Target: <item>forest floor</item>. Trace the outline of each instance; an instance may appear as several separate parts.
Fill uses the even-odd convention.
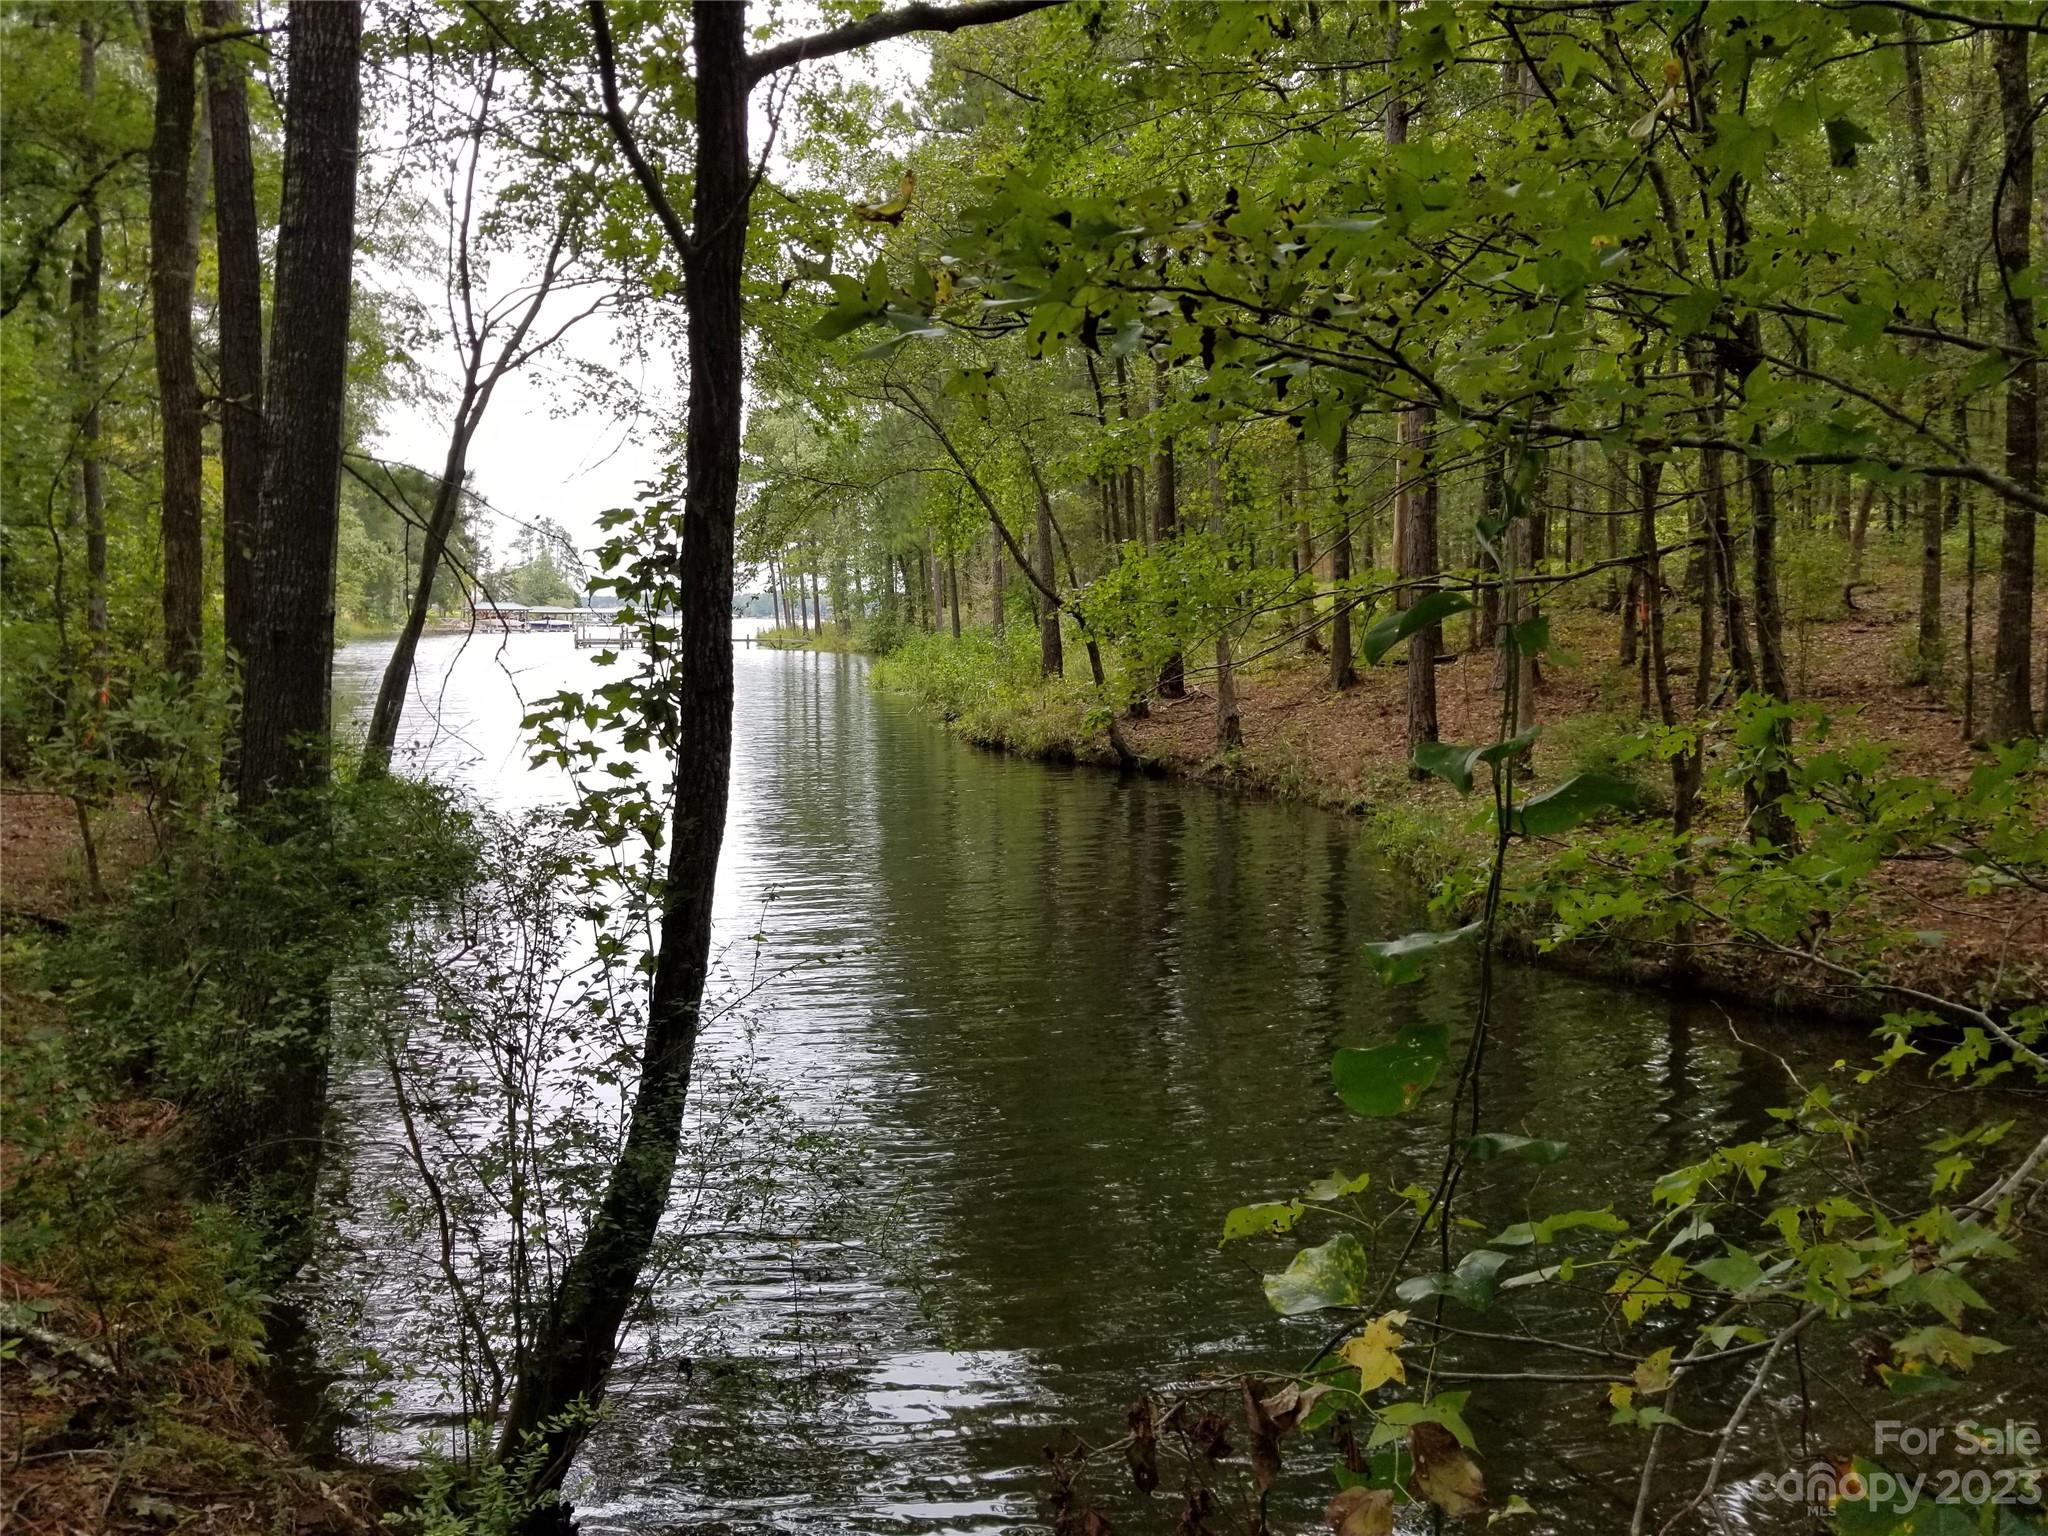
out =
[[[254,1241],[224,1208],[197,1195],[180,1169],[181,1111],[162,1099],[110,1090],[100,1074],[81,1070],[68,1018],[45,984],[45,953],[90,902],[74,812],[64,797],[10,789],[0,793],[0,1092],[0,1194],[7,1216],[0,1256],[0,1529],[64,1536],[174,1529],[234,1536],[350,1536],[375,1530],[395,1491],[389,1478],[366,1470],[319,1468],[291,1447],[264,1383],[263,1331],[267,1301],[251,1277]],[[139,810],[119,807],[98,817],[102,874],[114,902],[155,846]]]
[[[1304,800],[1371,820],[1388,857],[1432,887],[1449,868],[1486,858],[1488,835],[1450,785],[1437,778],[1414,782],[1406,771],[1406,666],[1363,667],[1351,689],[1330,689],[1327,657],[1292,649],[1237,670],[1243,744],[1234,754],[1218,752],[1212,670],[1191,656],[1186,698],[1152,701],[1146,717],[1122,722],[1125,739],[1150,769],[1234,789]],[[1795,695],[1830,712],[1834,739],[1889,742],[1900,770],[1959,784],[1988,757],[1963,739],[1957,687],[1942,693],[1904,680],[1918,602],[1918,567],[1874,565],[1847,610],[1829,579],[1812,620],[1787,619],[1787,666]],[[1871,895],[1875,917],[1905,931],[1940,932],[1944,940],[1896,951],[1887,959],[1884,980],[1945,996],[1984,993],[2010,1005],[2048,997],[2048,893],[2017,884],[1974,894],[1958,861],[1887,861]],[[1535,750],[1533,792],[1591,768],[1615,772],[1617,747],[1643,720],[1638,673],[1616,663],[1618,619],[1594,607],[1551,609],[1552,642],[1565,661],[1545,667],[1534,710],[1544,732]],[[1549,957],[1576,968],[1710,991],[1769,1007],[1796,1007],[1873,1020],[1888,1003],[1810,966],[1749,950],[1690,950],[1682,960],[1640,946],[1595,949],[1579,946]],[[1026,709],[985,711],[955,724],[984,746],[1117,766],[1104,734],[1083,724],[1084,697],[1069,684],[1056,698]],[[1446,624],[1446,648],[1460,654],[1437,668],[1440,739],[1468,743],[1496,739],[1501,697],[1492,685],[1493,653],[1469,653],[1463,617]],[[1673,600],[1666,620],[1673,689],[1683,715],[1690,711],[1696,609]],[[1989,581],[1977,594],[1978,720],[1990,644]],[[1739,807],[1727,794],[1706,803],[1704,825],[1739,831]],[[1639,775],[1650,796],[1668,795],[1668,778],[1639,764],[1620,771]],[[1962,592],[1949,582],[1948,635],[1963,633]],[[2048,590],[2036,595],[2036,635],[2048,634]]]

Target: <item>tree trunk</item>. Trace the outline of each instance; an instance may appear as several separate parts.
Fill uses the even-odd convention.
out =
[[[1307,614],[1307,623],[1303,640],[1303,654],[1310,656],[1321,654],[1325,649],[1318,612],[1318,559],[1309,511],[1309,493],[1306,448],[1298,441],[1295,445],[1291,489],[1296,519],[1295,571],[1298,579],[1305,583],[1304,603]]]
[[[1242,744],[1241,711],[1236,687],[1229,622],[1220,623],[1215,641],[1216,691],[1216,740],[1219,753],[1235,752]],[[1212,424],[1209,433],[1206,460],[1211,507],[1212,531],[1221,543],[1229,538],[1227,510],[1218,458],[1220,430]],[[1226,555],[1226,562],[1234,568],[1234,563]]]
[[[1428,407],[1416,407],[1401,412],[1399,470],[1401,481],[1400,541],[1398,573],[1402,581],[1432,585],[1438,573],[1437,486],[1429,465],[1429,441],[1434,429],[1434,410]],[[1415,631],[1408,639],[1406,752],[1411,756],[1420,745],[1439,740],[1435,664],[1443,646],[1441,624],[1431,624]],[[1401,607],[1410,606],[1427,591],[1426,585],[1404,586]]]
[[[219,289],[224,627],[229,654],[238,665],[247,648],[251,606],[251,535],[262,478],[262,288],[249,113],[243,69],[233,43],[215,42],[205,49],[208,110],[213,146],[214,195]],[[204,0],[201,17],[208,32],[223,33],[241,25],[236,0]]]
[[[1643,606],[1641,588],[1641,568],[1639,559],[1628,567],[1620,618],[1617,658],[1621,666],[1635,666],[1638,662],[1638,645],[1639,623]],[[1624,472],[1618,472],[1610,487],[1610,531],[1617,540],[1626,509],[1627,488]]]
[[[1480,544],[1475,562],[1486,580],[1479,593],[1479,602],[1474,611],[1473,648],[1482,651],[1492,651],[1500,644],[1501,592],[1498,582],[1501,567],[1498,555],[1498,535],[1490,535]],[[1504,497],[1501,454],[1490,449],[1482,477],[1480,518],[1483,522],[1498,523]],[[1500,687],[1501,679],[1496,675],[1493,686]]]
[[[956,552],[949,547],[947,554],[948,595],[951,615],[951,636],[956,640],[961,639],[962,629],[960,591]]]
[[[1768,462],[1758,459],[1750,465],[1752,540],[1752,594],[1758,643],[1759,678],[1765,692],[1773,699],[1784,700],[1790,698],[1783,656],[1783,626],[1777,587],[1776,556],[1776,506],[1774,474]]]
[[[1328,567],[1333,597],[1329,622],[1329,683],[1332,690],[1343,691],[1356,683],[1355,656],[1351,621],[1350,598],[1346,589],[1351,577],[1350,491],[1349,454],[1350,422],[1347,418],[1331,450],[1332,530],[1328,551]]]
[[[339,485],[352,271],[360,88],[358,72],[361,16],[356,0],[295,0],[290,11],[289,102],[282,201],[277,246],[264,465],[253,546],[256,605],[247,653],[237,772],[241,802],[251,808],[280,791],[322,784],[327,778]]]
[[[419,568],[406,618],[383,674],[367,732],[359,774],[366,777],[387,772],[394,751],[405,698],[410,685],[418,643],[431,607],[433,589],[460,506],[469,436],[460,424],[450,446],[423,536]],[[467,421],[471,407],[466,398],[457,421]]]
[[[498,1455],[509,1461],[535,1442],[546,1447],[536,1485],[557,1489],[586,1429],[563,1419],[580,1404],[593,1409],[601,1402],[621,1330],[660,1220],[668,1205],[707,981],[715,880],[726,817],[732,741],[733,652],[728,631],[743,408],[742,284],[750,199],[744,6],[697,0],[693,8],[697,143],[694,230],[684,255],[688,362],[685,500],[676,594],[675,719],[672,823],[655,967],[629,1127],[586,1238],[567,1266],[509,1402]],[[591,14],[609,52],[608,22],[595,4]]]
[[[1178,524],[1176,464],[1173,437],[1163,432],[1155,462],[1155,492],[1153,538],[1155,546],[1162,547],[1175,536]],[[1181,653],[1176,649],[1167,656],[1160,669],[1156,691],[1162,699],[1178,699],[1185,696],[1184,663]],[[1154,412],[1163,409],[1165,401],[1166,369],[1162,363],[1154,373]],[[1168,623],[1173,623],[1177,614],[1170,603],[1167,610]]]
[[[1036,572],[1046,590],[1054,590],[1058,587],[1054,564],[1052,517],[1050,499],[1046,488],[1041,481],[1036,487]],[[1046,677],[1063,676],[1063,646],[1059,605],[1048,600],[1040,602],[1041,674]]]
[[[80,404],[78,423],[78,501],[85,529],[87,598],[86,619],[90,651],[92,707],[96,725],[109,703],[107,548],[99,391],[101,293],[104,268],[103,227],[96,196],[87,195],[81,208],[84,230],[75,261],[72,290],[74,313],[74,357]],[[97,31],[93,20],[79,22],[79,86],[89,117],[97,83]]]
[[[2029,33],[2015,29],[1999,31],[1993,43],[2005,138],[2005,172],[2000,181],[1995,239],[2004,295],[2007,341],[2024,355],[2011,374],[2005,400],[2005,475],[2029,491],[2037,487],[2039,463],[2039,394],[2034,301],[2014,279],[2028,267],[2034,195],[2034,123],[2029,82]],[[2009,740],[2034,733],[2031,690],[2032,607],[2037,512],[2008,501],[2003,508],[1994,652],[1988,692],[1987,729],[1992,740]]]
[[[201,491],[201,410],[194,365],[191,316],[196,260],[189,219],[190,162],[195,104],[194,47],[181,0],[153,0],[147,11],[157,81],[150,161],[151,291],[162,457],[161,528],[163,563],[162,601],[166,666],[188,680],[197,679],[201,661],[204,566]]]
[[[1007,575],[1006,560],[1000,537],[995,530],[992,521],[990,534],[991,618],[993,631],[998,640],[1003,636],[1005,628],[1005,587]]]
[[[1938,685],[1943,671],[1942,640],[1942,487],[1930,477],[1920,487],[1921,527],[1921,585],[1916,641],[1915,680]],[[1911,14],[1901,16],[1902,57],[1906,82],[1910,161],[1917,210],[1923,221],[1933,218],[1933,189],[1928,147],[1926,99],[1916,19]]]

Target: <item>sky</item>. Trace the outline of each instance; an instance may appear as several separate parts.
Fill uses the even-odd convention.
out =
[[[661,419],[679,416],[682,397],[680,369],[655,349],[644,359],[632,358],[609,319],[601,315],[578,324],[559,346],[563,362],[579,360],[617,369],[645,398],[649,409],[640,421],[622,424],[600,411],[572,409],[561,365],[533,366],[505,378],[495,394],[469,454],[472,491],[499,515],[490,518],[492,547],[503,558],[524,524],[551,518],[587,553],[598,541],[597,520],[604,511],[633,503],[639,485],[658,477],[665,460]],[[435,470],[445,458],[452,406],[426,401],[387,409],[373,450],[383,457]],[[905,92],[923,79],[928,65],[924,47],[913,41],[897,41],[842,61],[841,71]],[[445,252],[435,252],[427,271],[407,273],[374,264],[365,277],[373,284],[412,293],[433,317],[447,315],[441,270]],[[451,339],[443,333],[429,355],[419,358],[450,396],[460,375]],[[489,289],[502,295],[539,268],[539,251],[525,264],[500,258]],[[447,175],[442,166],[421,166],[412,188],[429,207],[442,207]],[[552,299],[535,329],[541,333],[589,301],[572,295]],[[753,109],[752,142],[758,146],[768,126],[758,89]],[[796,171],[779,151],[770,160],[769,175],[787,183]],[[622,160],[613,167],[621,177],[628,174]]]

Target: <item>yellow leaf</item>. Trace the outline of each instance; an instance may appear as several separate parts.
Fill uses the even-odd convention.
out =
[[[1339,1357],[1360,1371],[1360,1395],[1366,1395],[1389,1382],[1406,1384],[1405,1369],[1398,1352],[1405,1342],[1397,1327],[1408,1320],[1407,1312],[1393,1311],[1378,1317],[1343,1347]]]
[[[1667,1347],[1657,1351],[1636,1366],[1634,1376],[1636,1389],[1644,1396],[1660,1395],[1670,1387],[1672,1380],[1671,1364],[1673,1348]]]

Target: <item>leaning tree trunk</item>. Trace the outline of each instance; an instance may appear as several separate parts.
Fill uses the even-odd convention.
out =
[[[203,534],[201,492],[201,407],[194,365],[191,316],[196,260],[189,219],[190,158],[195,106],[194,47],[181,0],[153,0],[148,15],[156,77],[154,120],[149,158],[152,315],[162,443],[161,533],[163,562],[162,601],[166,666],[188,680],[198,678],[202,638]]]
[[[700,0],[693,6],[697,139],[694,229],[685,254],[684,302],[688,333],[686,484],[676,591],[675,702],[673,809],[655,969],[628,1131],[585,1239],[569,1264],[518,1378],[501,1434],[499,1456],[509,1461],[534,1443],[544,1447],[539,1489],[558,1489],[585,1431],[570,1410],[601,1401],[624,1321],[670,1194],[707,983],[715,878],[725,824],[731,755],[734,672],[729,622],[743,407],[742,282],[751,187],[747,150],[746,7]],[[608,43],[608,23],[595,3],[592,19]]]
[[[2033,116],[2028,77],[2029,34],[2016,29],[1998,32],[1994,47],[2005,139],[2005,173],[2000,183],[1995,241],[2005,300],[2007,340],[2021,355],[2008,383],[2005,406],[2005,474],[2028,491],[2037,487],[2039,467],[2039,391],[2033,298],[2014,280],[2028,267],[2034,179]],[[1994,652],[1988,694],[1987,728],[1994,741],[2030,735],[2034,729],[2031,694],[2032,604],[2037,512],[2007,500],[2003,513]]]
[[[238,662],[247,650],[252,604],[252,535],[262,478],[262,288],[248,102],[241,63],[229,42],[215,41],[205,49],[208,113],[211,126],[219,297],[224,628],[229,655]],[[236,0],[204,0],[201,13],[208,32],[233,31],[240,23]]]
[[[470,435],[462,424],[469,418],[472,403],[465,398],[423,535],[419,568],[406,618],[383,674],[365,740],[359,774],[366,777],[387,773],[396,745],[397,734],[414,667],[418,644],[432,605],[432,594],[460,508]]]

